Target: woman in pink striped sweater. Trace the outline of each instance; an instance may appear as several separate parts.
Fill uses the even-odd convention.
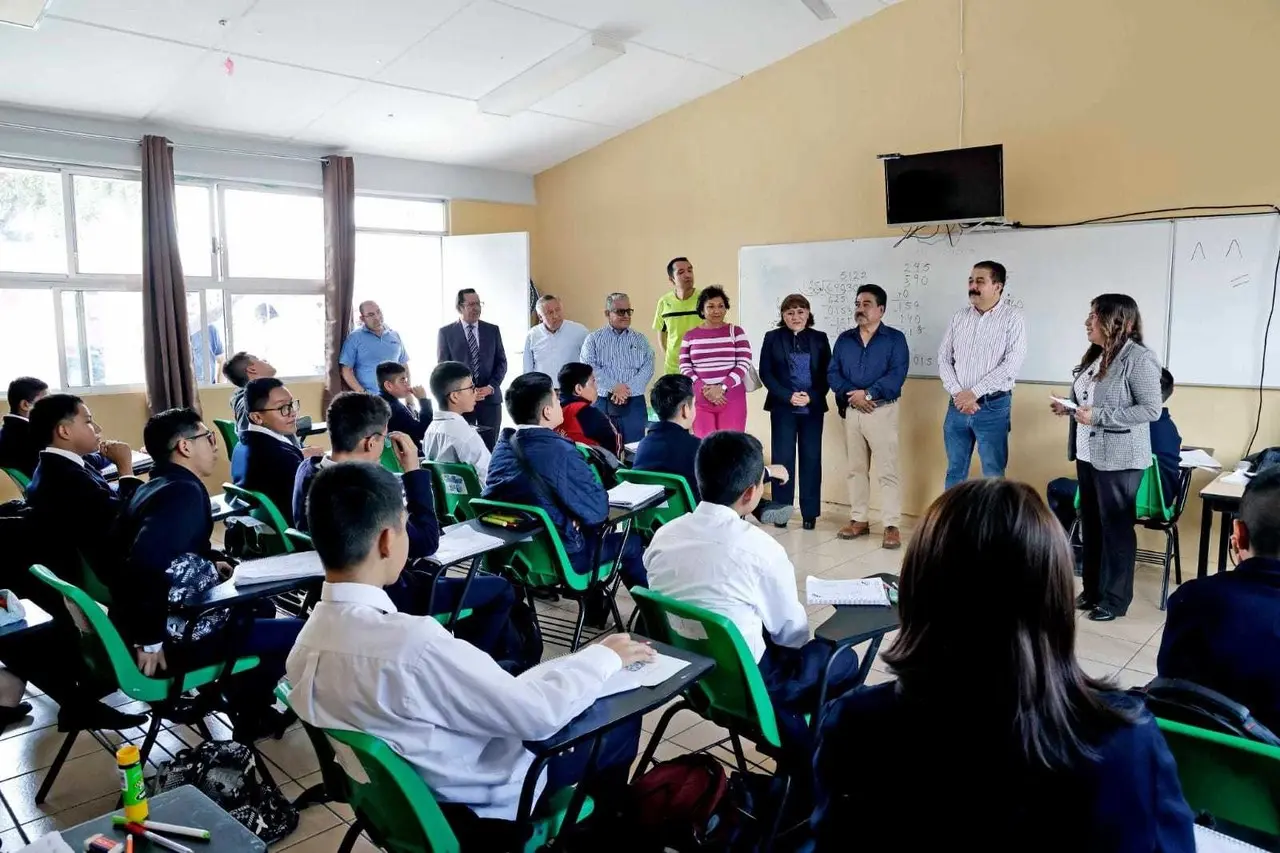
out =
[[[680,371],[694,380],[695,410],[694,434],[702,438],[716,430],[745,431],[747,412],[745,383],[752,361],[750,343],[741,327],[726,323],[724,318],[730,307],[729,298],[720,286],[711,286],[701,290],[697,310],[704,323],[685,333],[680,350]]]

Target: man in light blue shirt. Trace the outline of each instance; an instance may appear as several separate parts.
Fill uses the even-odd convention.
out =
[[[351,332],[345,340],[340,353],[339,362],[344,382],[351,390],[379,395],[379,386],[376,376],[377,365],[389,360],[407,366],[409,358],[398,333],[386,327],[380,307],[373,300],[360,303],[359,309],[362,325]]]
[[[540,372],[552,377],[553,383],[558,383],[559,370],[567,363],[578,361],[588,330],[582,324],[564,319],[563,309],[559,299],[552,295],[548,294],[540,297],[536,305],[538,315],[542,322],[528,331],[523,357],[524,373]]]
[[[614,292],[606,297],[605,313],[608,325],[589,334],[582,347],[580,360],[594,368],[600,395],[594,405],[607,415],[626,443],[638,442],[643,436],[647,422],[647,408],[644,395],[654,370],[654,354],[648,338],[630,328],[633,311],[626,293]]]

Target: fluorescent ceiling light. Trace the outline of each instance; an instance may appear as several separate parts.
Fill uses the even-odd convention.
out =
[[[481,112],[504,116],[511,116],[529,108],[570,84],[586,76],[611,61],[625,55],[625,45],[619,41],[593,33],[555,53],[483,96],[478,103]]]
[[[0,24],[10,24],[33,29],[39,24],[48,4],[48,0],[0,0]]]
[[[805,6],[820,20],[834,20],[837,16],[825,0],[802,0]]]

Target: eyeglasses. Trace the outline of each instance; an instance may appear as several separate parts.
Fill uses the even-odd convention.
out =
[[[286,417],[297,412],[300,407],[299,401],[295,400],[291,401],[275,408],[253,410],[260,413],[275,412]]]
[[[619,316],[624,316],[628,317],[633,315],[635,309],[612,309],[612,313],[613,313]]]
[[[482,300],[477,302],[469,302],[463,303],[462,308],[483,308],[485,304]]]
[[[458,388],[454,389],[449,393],[459,393],[467,391],[474,391],[477,387],[474,383],[471,385]]]
[[[216,446],[216,440],[215,433],[211,430],[207,430],[179,440],[195,441],[199,439],[204,439],[212,446]]]

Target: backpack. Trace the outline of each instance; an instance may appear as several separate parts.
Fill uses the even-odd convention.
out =
[[[654,766],[633,782],[630,789],[632,812],[640,829],[664,846],[679,850],[694,849],[710,838],[717,828],[719,821],[718,811],[728,791],[728,782],[723,766],[705,752],[680,756]]]
[[[269,844],[283,838],[297,828],[300,814],[274,783],[260,779],[253,752],[247,747],[234,741],[205,741],[196,747],[179,751],[173,759],[159,763],[154,785],[156,794],[188,784],[194,785],[264,842]]]
[[[225,530],[223,540],[223,551],[233,559],[239,561],[271,556],[282,552],[280,538],[274,529],[265,523],[249,516],[233,516],[224,520]]]

